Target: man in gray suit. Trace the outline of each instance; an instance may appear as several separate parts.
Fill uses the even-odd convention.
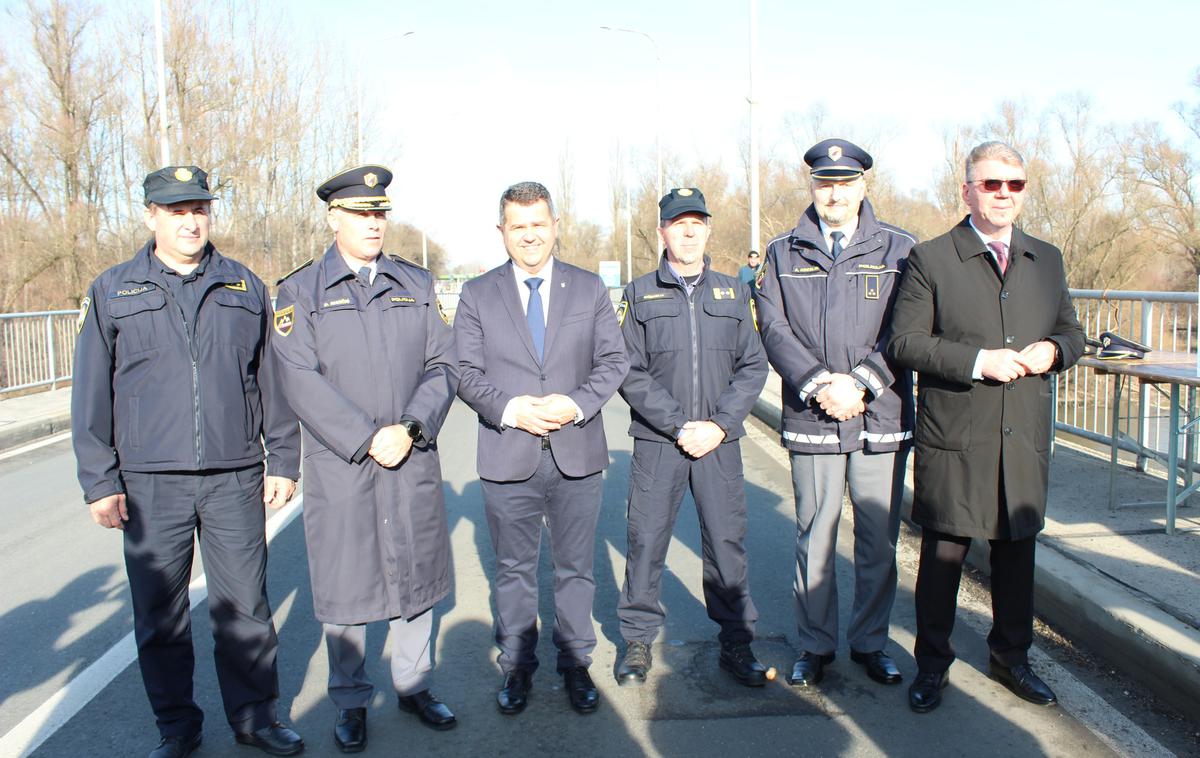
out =
[[[597,275],[553,259],[557,225],[550,193],[540,183],[524,182],[509,187],[501,197],[499,227],[510,261],[464,284],[454,323],[461,373],[459,396],[478,413],[478,468],[497,567],[494,592],[499,663],[506,677],[496,699],[501,712],[515,715],[524,709],[537,661],[537,569],[542,523],[550,529],[555,584],[557,669],[562,675],[572,708],[584,714],[598,707],[598,693],[587,671],[596,642],[591,615],[595,586],[592,570],[596,527],[602,496],[602,472],[609,460],[600,410],[621,384],[630,366],[608,292]]]

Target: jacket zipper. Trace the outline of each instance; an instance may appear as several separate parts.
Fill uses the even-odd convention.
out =
[[[692,409],[691,420],[699,420],[700,416],[699,391],[698,385],[699,361],[698,346],[697,323],[695,312],[695,301],[694,296],[696,288],[694,286],[690,293],[685,289],[685,294],[688,304],[692,359]]]

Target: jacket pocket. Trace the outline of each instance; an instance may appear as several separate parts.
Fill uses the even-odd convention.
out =
[[[945,450],[958,451],[966,450],[970,443],[972,423],[972,399],[970,391],[956,392],[943,389],[921,388],[918,397],[918,408],[915,438],[919,444]]]

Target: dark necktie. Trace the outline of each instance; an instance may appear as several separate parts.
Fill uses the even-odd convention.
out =
[[[532,277],[525,280],[526,285],[530,291],[527,308],[527,320],[534,346],[540,362],[543,358],[544,342],[546,328],[542,300],[537,290],[544,279]]]
[[[1005,275],[1009,261],[1007,246],[1003,242],[993,241],[986,244],[995,254],[996,261],[1002,278]]]
[[[836,259],[843,250],[842,241],[844,234],[839,231],[834,231],[830,234],[832,242],[830,252],[832,258]]]
[[[358,271],[356,276],[360,284],[364,287],[369,287],[371,278],[371,270],[369,266],[363,266]]]

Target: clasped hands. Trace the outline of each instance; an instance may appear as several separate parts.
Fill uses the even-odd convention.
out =
[[[1053,341],[1043,340],[1030,344],[1020,351],[1008,349],[982,350],[983,357],[980,371],[985,378],[1001,382],[1011,382],[1020,377],[1046,373],[1053,365],[1057,355],[1057,348]]]
[[[858,388],[852,375],[837,373],[829,373],[814,380],[819,385],[824,385],[817,393],[815,398],[822,411],[839,422],[851,419],[865,412],[865,391]]]
[[[703,421],[688,421],[682,427],[676,439],[676,444],[684,453],[693,458],[700,458],[715,449],[726,438],[726,432],[718,425],[711,421],[705,420]]]
[[[561,394],[551,394],[543,397],[528,396],[530,395],[517,396],[512,399],[516,427],[536,436],[548,434],[575,420],[578,406],[568,397]]]

